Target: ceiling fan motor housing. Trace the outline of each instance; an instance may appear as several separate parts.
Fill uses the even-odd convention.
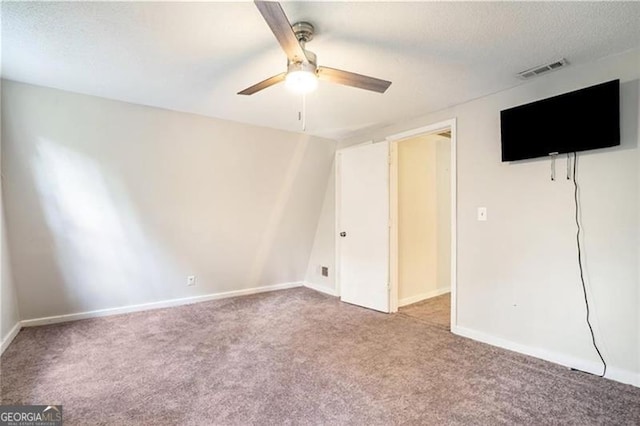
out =
[[[315,63],[295,62],[289,62],[287,68],[288,73],[291,73],[297,71],[309,72],[310,73],[316,74],[317,67]]]
[[[316,73],[317,67],[317,59],[316,54],[312,52],[305,49],[305,53],[309,62],[296,61],[288,60],[287,65],[287,72],[299,71],[303,71],[307,72]]]
[[[287,63],[287,72],[300,71],[310,72],[315,74],[317,70],[317,58],[315,53],[305,49],[305,44],[313,39],[314,31],[314,27],[310,22],[301,22],[293,23],[292,28],[296,37],[305,53],[307,61],[297,61],[289,59]]]

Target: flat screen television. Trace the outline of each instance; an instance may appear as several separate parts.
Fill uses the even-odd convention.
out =
[[[561,154],[620,145],[620,123],[619,79],[501,111],[501,129],[502,161],[507,162],[546,156],[556,153]]]

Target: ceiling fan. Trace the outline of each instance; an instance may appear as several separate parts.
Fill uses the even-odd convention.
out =
[[[317,65],[316,55],[305,48],[307,42],[313,40],[314,26],[308,22],[298,22],[291,25],[280,4],[276,2],[255,0],[254,2],[287,56],[287,71],[268,78],[239,92],[238,95],[250,95],[283,81],[287,87],[299,93],[308,93],[317,87],[318,79],[381,93],[385,92],[392,82],[351,72]]]

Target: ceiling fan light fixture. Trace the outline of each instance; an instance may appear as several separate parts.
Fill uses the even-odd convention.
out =
[[[316,74],[315,55],[311,52],[306,52],[311,58],[313,62],[298,62],[288,61],[287,72],[285,78],[285,87],[289,90],[295,93],[302,94],[310,93],[316,89],[318,85],[318,78]]]
[[[295,70],[288,72],[285,78],[285,87],[291,91],[300,94],[305,94],[316,90],[318,83],[318,78],[314,72],[306,70]]]

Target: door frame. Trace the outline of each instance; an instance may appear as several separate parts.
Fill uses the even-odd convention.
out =
[[[457,170],[457,140],[456,117],[430,125],[386,136],[390,149],[390,177],[389,181],[390,209],[390,312],[397,312],[398,308],[399,279],[398,262],[399,255],[398,238],[398,162],[397,147],[399,142],[415,136],[420,136],[438,133],[451,129],[451,161],[450,165],[451,213],[451,323],[451,330],[457,325]]]

